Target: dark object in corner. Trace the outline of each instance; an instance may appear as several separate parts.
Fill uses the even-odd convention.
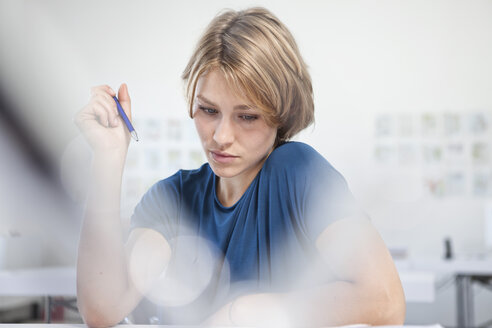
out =
[[[447,260],[451,260],[453,259],[453,255],[452,248],[451,238],[447,237],[449,238],[445,238],[444,242],[445,244],[445,252],[444,259]]]

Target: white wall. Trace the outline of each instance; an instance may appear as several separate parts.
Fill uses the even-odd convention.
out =
[[[186,113],[180,75],[203,28],[220,9],[228,7],[236,9],[259,5],[269,8],[291,29],[310,68],[314,85],[317,124],[297,138],[311,144],[345,175],[354,193],[370,215],[388,245],[408,247],[411,256],[439,256],[443,254],[442,239],[447,236],[452,237],[457,254],[463,256],[485,251],[483,243],[483,206],[491,197],[475,197],[468,194],[438,198],[429,195],[422,186],[422,177],[427,169],[420,160],[412,165],[379,165],[374,159],[374,124],[376,116],[383,113],[412,115],[416,117],[423,113],[453,113],[492,112],[492,1],[425,0],[323,1],[308,0],[295,2],[277,1],[55,1],[3,1],[0,5],[0,84],[11,92],[11,96],[21,107],[20,115],[25,116],[54,162],[58,163],[71,140],[78,135],[70,119],[88,100],[90,86],[106,83],[116,88],[122,82],[128,83],[136,121],[156,117],[185,119]],[[443,317],[435,317],[435,311],[416,310],[423,319],[453,322],[453,315],[443,309]],[[144,140],[130,147],[137,155],[141,149],[166,146],[165,141],[156,145]]]

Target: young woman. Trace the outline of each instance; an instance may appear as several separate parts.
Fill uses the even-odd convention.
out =
[[[377,325],[404,323],[405,305],[401,284],[390,255],[380,237],[354,200],[343,177],[311,146],[288,140],[313,122],[314,110],[311,80],[292,35],[273,14],[261,7],[245,10],[223,12],[210,23],[198,44],[183,74],[191,117],[194,121],[208,162],[196,170],[182,170],[152,186],[134,210],[129,238],[124,239],[119,215],[121,179],[130,136],[118,115],[113,97],[116,93],[108,86],[94,87],[89,104],[79,112],[75,121],[94,150],[91,186],[80,241],[77,278],[79,310],[89,326],[113,326],[134,310],[143,297],[150,295],[162,307],[164,323],[202,323],[206,325],[273,325],[330,326],[357,323]],[[127,87],[123,83],[117,96],[127,114],[131,118],[131,104]]]

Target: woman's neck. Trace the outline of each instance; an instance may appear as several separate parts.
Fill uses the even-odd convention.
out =
[[[229,207],[235,204],[242,196],[249,186],[253,180],[254,176],[252,178],[247,180],[243,179],[239,179],[239,177],[229,178],[225,178],[217,177],[217,187],[216,191],[218,199],[223,206]]]
[[[242,196],[246,191],[258,173],[261,169],[265,161],[271,153],[271,150],[264,159],[253,169],[233,177],[229,178],[225,178],[217,176],[217,180],[216,193],[218,199],[223,206],[229,207],[235,204]]]

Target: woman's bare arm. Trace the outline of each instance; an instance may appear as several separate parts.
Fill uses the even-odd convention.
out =
[[[318,315],[314,317],[318,322],[331,321],[333,325],[353,323],[362,323],[374,325],[402,325],[405,318],[405,299],[398,273],[390,254],[379,234],[367,218],[361,218],[349,218],[337,221],[327,227],[317,239],[316,245],[326,264],[339,282],[338,287],[338,292],[329,292],[330,285],[325,287],[328,292],[324,293],[322,288],[318,296],[319,301],[313,303],[317,305],[315,311]]]
[[[80,236],[77,269],[77,296],[79,310],[87,324],[92,327],[105,327],[115,325],[133,310],[146,290],[165,267],[171,252],[169,246],[162,236],[150,229],[134,229],[126,242],[124,238],[124,233],[120,217],[120,202],[122,175],[130,137],[125,125],[119,119],[113,98],[114,92],[107,86],[100,86],[92,89],[92,98],[88,105],[79,112],[75,121],[93,150],[93,160],[86,207]],[[119,100],[127,114],[131,119],[131,106],[126,84],[120,88]],[[144,251],[149,249],[154,249],[151,257]]]
[[[317,240],[317,246],[331,274],[329,278],[332,282],[319,286],[288,293],[270,293],[254,294],[243,296],[226,305],[206,321],[206,325],[229,324],[250,326],[270,326],[274,325],[314,327],[346,325],[350,324],[395,325],[403,324],[405,316],[405,300],[399,277],[389,253],[378,233],[366,218],[340,220],[327,227]]]

